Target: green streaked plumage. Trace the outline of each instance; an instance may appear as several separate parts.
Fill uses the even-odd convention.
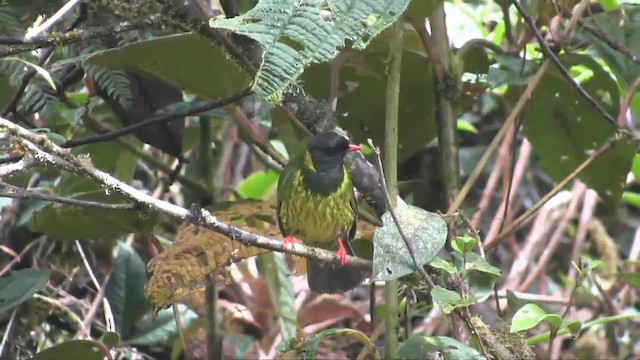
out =
[[[302,154],[290,160],[281,175],[278,183],[277,206],[279,225],[283,236],[293,235],[308,245],[334,251],[338,246],[336,238],[340,237],[347,253],[354,255],[348,240],[355,235],[357,214],[351,181],[343,163],[344,157],[349,147],[348,141],[343,137],[333,132],[325,132],[310,137]],[[329,293],[348,290],[358,285],[364,276],[360,271],[344,267],[334,267],[330,264],[318,264],[309,260],[308,271],[309,286],[314,292]]]

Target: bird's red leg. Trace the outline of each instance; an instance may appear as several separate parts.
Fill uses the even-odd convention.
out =
[[[337,252],[335,254],[340,260],[340,265],[343,266],[347,263],[347,257],[348,255],[340,237],[337,237],[336,241],[337,241],[339,248]]]
[[[288,234],[290,235],[285,236],[283,240],[283,248],[287,249],[289,246],[289,244],[292,249],[295,247],[295,238],[292,234]]]

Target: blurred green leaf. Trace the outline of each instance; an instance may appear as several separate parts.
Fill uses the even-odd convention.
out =
[[[104,344],[109,348],[113,348],[119,346],[120,336],[118,333],[112,332],[104,332],[98,341],[99,341]]]
[[[279,349],[280,356],[277,359],[286,359],[290,358],[289,355],[296,356],[296,360],[310,360],[317,359],[316,352],[317,348],[321,341],[332,337],[341,339],[350,338],[358,341],[367,348],[368,346],[370,352],[376,352],[371,358],[379,358],[379,356],[367,336],[363,333],[354,329],[329,328],[321,331],[308,338],[304,339],[298,345],[296,341],[291,341],[287,344]],[[295,354],[287,353],[284,352],[292,348],[295,352]]]
[[[618,8],[618,1],[616,0],[599,0],[599,2],[602,6],[605,11],[610,11]]]
[[[32,360],[52,360],[71,359],[94,360],[102,360],[105,358],[105,354],[100,346],[99,342],[91,340],[73,340],[55,345],[40,352],[33,357]]]
[[[265,200],[274,194],[277,188],[277,183],[279,174],[271,169],[266,171],[261,171],[255,172],[246,177],[237,187],[236,189],[241,197],[245,199]]]
[[[471,253],[467,253],[466,260],[466,270],[472,271],[474,270],[479,272],[486,273],[492,275],[496,277],[500,277],[501,273],[500,269],[492,265],[485,259],[478,254],[469,252]]]
[[[635,208],[640,208],[640,194],[632,192],[626,191],[622,193],[622,201],[625,203],[637,207]]]
[[[625,283],[637,289],[640,289],[640,271],[636,271],[634,272],[624,272],[617,274],[620,280],[621,280]]]
[[[146,315],[143,320],[136,324],[134,331],[129,338],[125,339],[126,343],[139,346],[161,344],[177,337],[178,333],[172,308],[159,310],[155,318],[150,314]],[[193,322],[199,319],[199,315],[183,304],[178,304],[178,311],[182,324],[185,329],[189,327]]]
[[[273,304],[278,313],[278,320],[280,327],[280,332],[285,340],[296,337],[297,326],[294,300],[295,296],[289,274],[289,270],[282,256],[273,252],[258,255],[258,265],[261,273],[265,280]]]
[[[431,292],[432,300],[445,314],[449,314],[457,308],[470,306],[474,303],[474,299],[463,299],[457,292],[449,290],[437,285]]]
[[[43,78],[46,82],[55,92],[56,86],[49,72],[40,66],[34,63],[29,62],[23,59],[16,57],[7,57],[1,60],[4,61],[18,61],[31,68],[35,70],[38,75]]]
[[[144,291],[144,286],[148,279],[146,266],[144,262],[132,247],[121,241],[117,243],[117,256],[114,263],[112,272],[106,287],[105,294],[111,306],[114,317],[116,330],[123,338],[127,338],[133,331],[135,323],[142,318],[147,309]]]
[[[216,99],[228,96],[246,88],[250,82],[248,75],[217,46],[211,41],[193,33],[182,34],[157,37],[153,39],[135,42],[118,48],[97,52],[92,55],[85,61],[90,64],[120,69],[134,69],[154,75],[179,88],[212,99]],[[185,60],[185,54],[198,54],[188,57],[188,66],[181,66]]]
[[[28,224],[31,231],[46,233],[58,240],[73,240],[81,238],[93,238],[112,239],[124,234],[134,232],[141,234],[150,232],[157,221],[157,213],[142,214],[139,210],[110,210],[76,206],[54,203],[49,203],[34,212]],[[104,190],[86,193],[69,196],[69,198],[107,203],[128,203],[124,197],[116,193],[106,194]]]
[[[431,337],[418,334],[412,334],[403,342],[399,346],[397,354],[398,357],[407,360],[418,360],[437,358],[447,360],[480,360],[485,359],[478,351],[471,347],[462,343],[455,339],[444,336],[439,336]]]
[[[513,333],[528,330],[536,326],[541,322],[547,322],[551,327],[558,328],[562,323],[562,317],[556,314],[549,314],[537,305],[532,303],[529,303],[521,308],[515,313],[511,322],[510,332]]]
[[[581,334],[582,330],[582,322],[578,320],[571,320],[567,321],[564,321],[560,327],[560,329],[565,328],[569,329],[569,330],[575,339],[576,338]]]
[[[606,35],[610,40],[623,45],[630,51],[636,54],[640,54],[640,17],[634,14],[632,7],[637,8],[637,5],[628,4],[623,6],[624,11],[602,12],[584,19],[585,24],[594,27]],[[605,61],[623,87],[628,87],[637,79],[640,72],[640,66],[622,52],[614,49],[597,37],[586,31],[581,31],[581,35],[585,37],[597,52]],[[606,0],[612,2],[616,0]]]
[[[453,274],[457,273],[457,271],[456,267],[452,264],[438,257],[436,257],[428,263],[428,265],[434,268],[442,270],[448,273],[449,274]]]
[[[640,154],[635,154],[632,161],[631,171],[636,179],[639,181],[640,181]]]
[[[399,203],[395,211],[404,234],[413,245],[419,265],[424,265],[433,259],[444,245],[447,234],[446,224],[440,215],[428,212],[418,207]],[[384,226],[376,228],[374,235],[374,254],[372,276],[372,280],[385,281],[395,279],[413,273],[416,269],[408,250],[389,212],[382,215]]]
[[[474,250],[476,242],[475,238],[468,236],[457,236],[454,240],[451,245],[454,250],[460,254],[465,254]]]
[[[7,277],[0,278],[0,313],[12,308],[28,300],[38,291],[44,289],[50,278],[50,272],[35,270],[37,269],[28,269],[11,271]]]
[[[550,70],[543,78],[538,88],[533,94],[523,121],[523,132],[531,143],[534,151],[541,159],[540,167],[556,181],[560,181],[579,166],[594,151],[604,144],[615,132],[614,127],[592,108],[556,70]],[[579,179],[595,190],[609,207],[615,205],[621,197],[625,178],[630,168],[632,159],[635,153],[635,144],[631,138],[624,136],[616,144],[578,175]],[[570,54],[560,58],[565,67],[569,68],[575,64],[587,67],[595,74],[581,85],[611,114],[617,114],[620,99],[616,83],[606,71],[593,59],[586,55]]]

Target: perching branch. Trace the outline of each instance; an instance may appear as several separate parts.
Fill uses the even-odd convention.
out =
[[[323,249],[311,247],[301,244],[296,244],[295,249],[284,249],[282,241],[251,233],[247,231],[219,221],[208,211],[204,209],[195,212],[174,204],[154,198],[115,178],[109,174],[95,168],[88,158],[73,155],[70,151],[59,146],[50,141],[46,136],[34,133],[0,116],[0,132],[4,132],[7,136],[27,153],[25,159],[34,159],[39,165],[57,168],[91,178],[105,188],[119,193],[130,200],[142,209],[148,209],[184,221],[188,221],[226,236],[247,246],[253,246],[273,251],[284,252],[304,257],[318,261],[339,264],[340,260],[331,252]],[[359,269],[372,269],[371,261],[348,255],[347,265]]]
[[[8,37],[0,38],[0,42],[18,44],[8,48],[0,50],[0,58],[40,48],[52,46],[62,46],[74,43],[82,42],[114,35],[115,34],[126,32],[137,29],[142,29],[149,26],[164,23],[167,19],[162,15],[151,15],[137,20],[122,22],[116,25],[80,31],[57,34],[46,38],[33,38],[26,40],[22,40]]]

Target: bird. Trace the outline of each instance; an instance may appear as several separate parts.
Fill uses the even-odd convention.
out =
[[[324,131],[311,136],[307,140],[303,151],[288,162],[278,180],[277,197],[277,217],[284,247],[294,246],[296,236],[306,245],[336,251],[336,255],[340,260],[340,266],[335,266],[330,263],[322,263],[309,259],[307,263],[307,279],[310,289],[316,293],[332,293],[343,292],[353,289],[363,281],[364,275],[363,271],[343,266],[347,263],[347,255],[355,255],[350,243],[356,232],[357,210],[353,187],[347,170],[343,163],[345,155],[349,152],[361,150],[361,146],[352,144],[344,137],[332,131]]]

